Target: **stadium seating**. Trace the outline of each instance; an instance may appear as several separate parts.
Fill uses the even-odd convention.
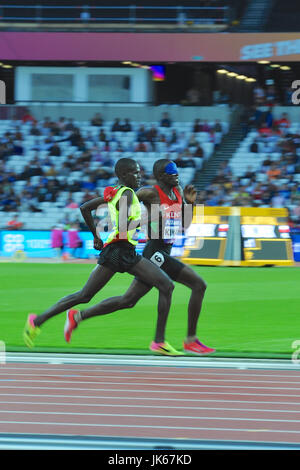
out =
[[[60,173],[65,162],[76,163],[77,159],[81,157],[83,152],[66,140],[58,143],[61,150],[61,156],[49,156],[50,147],[54,144],[44,144],[48,133],[38,122],[37,126],[42,130],[42,135],[36,136],[30,134],[32,122],[23,123],[19,121],[0,120],[0,142],[4,137],[6,132],[14,133],[18,127],[24,138],[19,143],[23,150],[23,155],[12,154],[5,163],[6,172],[13,172],[16,176],[16,180],[11,185],[16,196],[21,198],[21,206],[13,210],[6,211],[0,201],[0,212],[1,228],[5,228],[8,220],[12,218],[12,213],[17,212],[18,218],[23,224],[24,229],[49,229],[55,224],[65,219],[71,221],[80,219],[78,207],[82,202],[84,194],[84,188],[72,188],[72,183],[88,181],[89,177],[83,167],[72,169],[69,175],[65,176]],[[174,122],[170,128],[160,127],[159,122],[131,122],[132,128],[130,132],[110,131],[114,122],[105,122],[101,128],[105,133],[109,142],[109,150],[106,149],[106,143],[98,140],[100,127],[93,126],[87,121],[75,121],[74,125],[79,128],[87,149],[91,151],[96,144],[100,150],[101,158],[110,159],[108,170],[112,176],[105,179],[98,178],[96,188],[90,192],[94,195],[102,194],[104,187],[116,182],[113,172],[113,166],[120,157],[126,157],[133,158],[140,163],[145,173],[143,184],[152,183],[152,169],[154,161],[161,158],[176,159],[181,153],[180,149],[171,148],[167,142],[157,140],[154,150],[149,142],[145,142],[147,152],[140,152],[135,150],[138,144],[137,139],[137,131],[143,125],[146,130],[154,126],[157,130],[159,136],[164,135],[167,141],[175,129],[177,134],[184,133],[187,142],[193,134],[193,122]],[[204,155],[203,159],[197,158],[196,167],[180,168],[180,178],[182,186],[191,183],[194,178],[195,170],[201,168],[203,161],[209,158],[214,151],[215,143],[221,142],[223,133],[228,133],[228,123],[222,123],[223,132],[215,133],[213,142],[210,132],[200,132],[195,135],[197,142],[201,145]],[[48,181],[57,180],[62,185],[54,201],[46,200],[37,203],[35,191],[40,182],[45,177]],[[20,175],[36,156],[39,165],[43,174],[34,175],[27,179],[17,179]],[[35,213],[23,205],[23,190],[32,191],[32,200],[37,209]],[[107,168],[98,161],[91,159],[88,163],[88,170],[92,172]],[[58,175],[45,176],[49,169],[50,162],[53,166]],[[59,141],[67,137],[71,132],[64,132],[54,139]],[[70,194],[75,207],[67,207]],[[119,144],[124,148],[122,152],[118,151]],[[45,165],[45,158],[49,161]],[[213,126],[214,122],[208,123]]]

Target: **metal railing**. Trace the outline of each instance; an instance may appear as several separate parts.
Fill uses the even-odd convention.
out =
[[[214,7],[166,6],[145,6],[139,5],[117,6],[53,6],[31,5],[0,5],[0,22],[20,21],[43,22],[102,23],[126,23],[131,24],[148,23],[191,24],[228,24],[231,9],[227,6]],[[12,14],[17,11],[19,14]]]

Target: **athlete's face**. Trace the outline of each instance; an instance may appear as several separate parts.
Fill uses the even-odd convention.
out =
[[[167,185],[171,187],[177,186],[179,184],[179,180],[178,171],[176,164],[174,162],[170,162],[166,164],[166,165],[163,172],[161,174],[161,178],[163,182]]]
[[[127,168],[126,173],[123,178],[125,185],[133,189],[137,189],[140,185],[141,181],[141,174],[140,167],[138,163],[134,163]]]

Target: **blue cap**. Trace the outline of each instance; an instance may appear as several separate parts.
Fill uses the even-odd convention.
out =
[[[177,174],[178,176],[178,170],[176,164],[174,162],[170,162],[170,164],[169,162],[165,168],[165,173],[172,175],[173,174]]]

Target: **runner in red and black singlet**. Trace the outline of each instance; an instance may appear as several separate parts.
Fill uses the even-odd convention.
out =
[[[196,204],[196,189],[191,185],[187,185],[183,191],[179,183],[178,170],[176,164],[165,159],[154,162],[153,173],[158,184],[151,188],[141,188],[137,193],[139,200],[144,203],[150,219],[148,225],[148,240],[143,252],[143,256],[149,259],[169,275],[171,279],[184,285],[191,289],[191,294],[188,306],[188,322],[187,335],[183,343],[184,351],[199,354],[207,354],[216,350],[201,343],[197,337],[197,325],[206,288],[205,281],[190,267],[170,255],[172,246],[177,236],[183,235],[184,231],[190,224],[192,220],[192,210],[188,211],[187,206]],[[159,218],[155,209],[158,205],[160,205]],[[143,283],[137,276],[134,282]],[[155,221],[151,215],[156,214]]]

